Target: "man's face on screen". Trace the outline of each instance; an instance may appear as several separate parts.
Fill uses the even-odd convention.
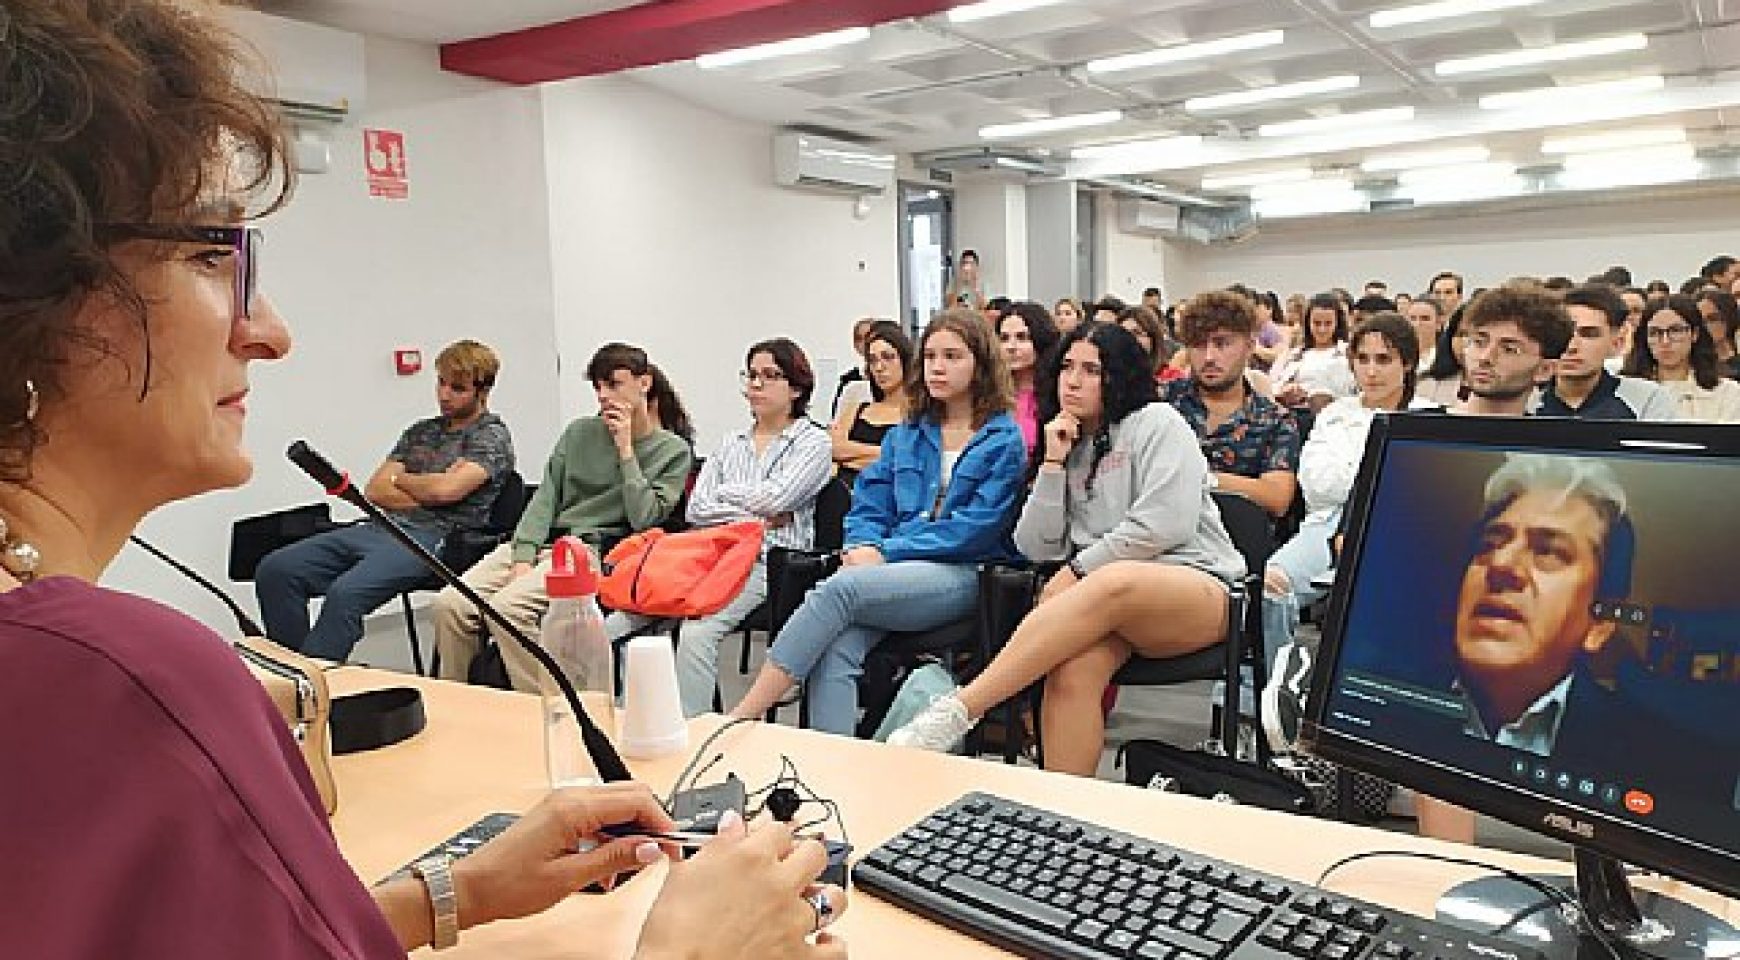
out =
[[[1457,608],[1455,645],[1464,680],[1491,694],[1494,700],[1528,703],[1552,687],[1569,672],[1580,650],[1597,648],[1591,607],[1600,575],[1600,551],[1608,524],[1585,498],[1545,488],[1522,493],[1485,526],[1476,552],[1463,577]]]

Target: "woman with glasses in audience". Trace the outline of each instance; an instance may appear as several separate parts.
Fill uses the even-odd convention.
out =
[[[1718,359],[1718,369],[1725,378],[1740,381],[1740,356],[1736,349],[1736,334],[1740,332],[1740,305],[1732,294],[1718,290],[1704,290],[1697,297],[1697,305],[1704,323],[1709,330]]]
[[[1060,335],[1073,331],[1086,317],[1081,304],[1075,298],[1062,298],[1055,303],[1052,312],[1052,319]]]
[[[1298,478],[1307,513],[1294,536],[1273,553],[1264,571],[1263,618],[1266,656],[1272,665],[1278,650],[1293,639],[1302,609],[1325,595],[1311,582],[1334,566],[1329,541],[1336,533],[1363,456],[1368,431],[1378,413],[1404,411],[1417,405],[1414,394],[1418,373],[1419,342],[1414,325],[1396,313],[1382,311],[1356,325],[1350,338],[1349,364],[1359,393],[1336,400],[1319,412],[1300,456]]]
[[[253,466],[244,441],[251,367],[289,354],[291,333],[259,288],[260,236],[247,222],[284,205],[295,177],[275,107],[245,90],[237,78],[255,75],[208,5],[180,0],[7,0],[0,42],[0,181],[9,187],[0,223],[0,493],[0,701],[17,721],[0,728],[0,818],[13,826],[0,875],[0,955],[67,960],[204,958],[398,960],[423,945],[450,946],[458,929],[541,912],[576,891],[666,857],[647,837],[611,838],[604,827],[675,828],[646,787],[625,783],[553,792],[504,833],[460,861],[428,857],[411,878],[365,885],[345,862],[289,726],[233,649],[188,615],[97,583],[132,531],[159,506],[247,482]],[[845,893],[810,885],[827,853],[777,822],[746,830],[739,821],[690,861],[674,863],[641,931],[636,958],[844,958],[845,946],[824,933],[812,943],[819,894],[838,912]]]
[[[766,551],[774,546],[807,551],[814,546],[815,499],[830,477],[831,445],[828,433],[806,417],[815,379],[805,352],[788,338],[776,338],[750,346],[740,378],[752,419],[751,425],[726,437],[714,455],[705,461],[687,500],[686,520],[697,529],[746,520],[764,523],[763,552],[738,594],[718,613],[683,621],[677,630],[676,665],[681,704],[687,717],[715,710],[719,646],[767,598]],[[614,642],[656,623],[658,619],[617,611],[606,620],[606,632]]]
[[[766,663],[732,716],[760,717],[803,682],[812,728],[849,736],[858,726],[858,679],[866,656],[889,633],[929,630],[971,615],[977,596],[977,565],[1016,557],[1008,527],[1021,490],[1026,455],[1020,432],[1010,414],[1011,390],[1006,365],[983,320],[973,311],[943,311],[930,322],[921,341],[922,371],[909,388],[909,417],[886,436],[881,457],[860,475],[846,526],[840,569],[811,591],[770,646]]]
[[[1288,407],[1320,409],[1333,400],[1353,393],[1352,377],[1347,363],[1346,346],[1348,327],[1347,308],[1340,298],[1332,294],[1318,294],[1309,301],[1300,345],[1287,354],[1272,368],[1270,378],[1275,399]]]
[[[1715,343],[1693,297],[1677,294],[1649,303],[1645,319],[1636,332],[1623,374],[1656,380],[1676,398],[1678,420],[1740,422],[1740,384],[1722,376]]]
[[[1065,336],[1046,376],[1046,425],[1038,471],[1016,527],[1016,543],[1031,561],[1063,561],[1009,641],[978,677],[957,693],[939,698],[889,738],[889,744],[941,751],[953,748],[989,710],[1043,678],[1045,694],[1040,720],[1046,769],[1092,777],[1105,740],[1101,698],[1111,678],[1132,656],[1170,658],[1203,649],[1225,638],[1229,585],[1244,574],[1244,565],[1223,525],[1209,485],[1209,470],[1192,426],[1171,406],[1156,401],[1156,387],[1146,372],[1150,362],[1134,339],[1118,326],[1102,325]],[[1237,297],[1218,290],[1201,297]]]
[[[850,488],[860,472],[879,457],[883,439],[887,432],[906,415],[908,374],[912,366],[914,349],[906,333],[893,321],[878,321],[867,334],[864,353],[872,400],[849,410],[842,409],[831,429],[832,454],[839,478]]]
[[[1027,451],[1031,455],[1038,438],[1037,405],[1035,388],[1036,370],[1058,341],[1059,335],[1049,315],[1040,303],[1020,301],[1012,305],[1011,312],[1000,321],[999,334],[1004,357],[1010,371],[1014,393],[1014,416],[1021,430]]]

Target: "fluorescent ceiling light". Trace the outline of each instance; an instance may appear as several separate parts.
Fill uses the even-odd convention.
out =
[[[871,35],[867,27],[854,27],[837,31],[714,53],[701,55],[694,60],[697,66],[704,69],[715,69],[784,56],[816,52],[863,41]]]
[[[983,0],[985,1],[954,8],[948,11],[948,20],[953,23],[966,23],[1030,10],[1057,4],[1063,0]]]
[[[1347,190],[1313,195],[1305,194],[1254,202],[1252,208],[1258,219],[1273,219],[1353,212],[1365,212],[1368,208],[1368,198],[1358,191]]]
[[[1111,110],[1084,114],[1068,115],[1035,120],[993,125],[980,128],[979,136],[984,139],[998,139],[1042,134],[1114,123],[1122,119],[1122,111]]]
[[[1527,183],[1522,177],[1511,176],[1482,179],[1464,182],[1440,182],[1422,185],[1406,191],[1406,195],[1417,204],[1458,203],[1515,196],[1525,191]]]
[[[1331,177],[1294,182],[1266,184],[1251,188],[1250,195],[1254,201],[1278,200],[1285,198],[1322,197],[1331,195],[1357,192],[1353,183],[1350,179],[1342,177]]]
[[[1543,141],[1541,149],[1544,154],[1570,154],[1669,144],[1684,143],[1687,139],[1686,130],[1678,127],[1626,129],[1604,133],[1550,137]]]
[[[1199,42],[1179,44],[1148,51],[1093,60],[1085,65],[1089,73],[1111,73],[1206,58],[1278,45],[1284,41],[1284,30],[1271,30]]]
[[[1485,182],[1502,180],[1515,176],[1516,164],[1500,162],[1484,162],[1457,165],[1414,169],[1402,171],[1397,178],[1404,187],[1427,184]]]
[[[1312,170],[1308,167],[1290,168],[1204,176],[1201,181],[1201,188],[1205,190],[1222,190],[1243,187],[1252,187],[1309,180],[1312,176]]]
[[[1073,159],[1092,160],[1132,157],[1147,157],[1152,155],[1171,156],[1186,153],[1193,153],[1201,148],[1203,138],[1198,135],[1177,136],[1075,147],[1072,151]]]
[[[1689,144],[1670,144],[1645,148],[1574,154],[1565,156],[1563,162],[1564,168],[1568,171],[1619,169],[1638,167],[1668,166],[1688,163],[1696,159],[1695,149]]]
[[[1457,165],[1482,163],[1490,158],[1491,151],[1483,145],[1436,150],[1378,155],[1369,158],[1361,164],[1361,170],[1371,173]]]
[[[1536,5],[1545,0],[1441,0],[1437,1],[1376,11],[1371,14],[1369,24],[1375,28],[1384,28]]]
[[[1702,161],[1691,160],[1674,163],[1623,167],[1597,167],[1575,170],[1567,170],[1558,177],[1558,184],[1569,189],[1596,189],[1669,183],[1695,179],[1703,172]]]
[[[1648,45],[1648,39],[1642,32],[1607,37],[1442,61],[1434,66],[1434,72],[1440,76],[1454,76],[1508,69],[1517,67],[1569,61],[1645,49]]]
[[[1356,89],[1360,84],[1360,77],[1356,75],[1339,75],[1319,79],[1282,84],[1187,99],[1183,107],[1190,112],[1205,112]]]
[[[1563,106],[1567,104],[1599,103],[1608,98],[1663,90],[1667,84],[1661,75],[1646,75],[1618,80],[1563,86],[1556,86],[1493,94],[1481,97],[1478,102],[1481,109],[1492,110],[1505,110],[1543,106]]]
[[[1414,119],[1416,111],[1412,105],[1339,114],[1330,116],[1266,124],[1258,126],[1258,135],[1264,137],[1280,137],[1322,133],[1367,126],[1376,126],[1405,123]]]

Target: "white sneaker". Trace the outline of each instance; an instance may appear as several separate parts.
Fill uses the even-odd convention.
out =
[[[968,716],[966,708],[956,696],[949,694],[937,698],[903,727],[889,735],[887,743],[894,746],[911,747],[938,752],[952,752],[960,747],[966,735],[975,724]]]

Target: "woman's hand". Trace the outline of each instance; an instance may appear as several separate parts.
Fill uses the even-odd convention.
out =
[[[807,898],[820,893],[831,907],[828,919],[837,918],[847,907],[847,894],[838,887],[816,885],[813,881],[826,865],[826,850],[819,841],[794,838],[791,825],[764,819],[750,829],[732,813],[722,819],[718,834],[687,862],[673,866],[642,930],[635,960],[843,960],[847,955],[845,943],[820,929],[818,911]]]
[[[653,831],[675,830],[675,825],[647,787],[638,783],[615,783],[599,786],[559,790],[553,793],[501,835],[454,864],[453,870],[462,927],[531,915],[594,883],[612,885],[618,874],[636,871],[668,854],[658,844],[644,839],[599,837],[599,830],[609,824],[635,824]]]
[[[1076,417],[1066,412],[1061,412],[1044,426],[1046,458],[1048,463],[1060,465],[1079,438],[1080,424]]]
[[[878,548],[866,545],[854,547],[844,552],[841,558],[842,566],[848,567],[855,566],[870,566],[882,564],[887,562]]]

